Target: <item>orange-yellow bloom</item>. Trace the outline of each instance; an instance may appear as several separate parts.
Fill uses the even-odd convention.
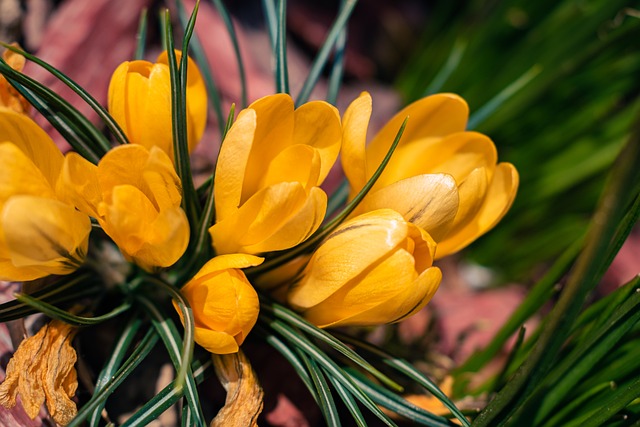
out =
[[[257,321],[259,310],[259,302],[257,293],[248,281],[241,269],[262,264],[263,258],[245,254],[229,254],[215,257],[204,265],[198,273],[180,290],[191,306],[195,322],[195,331],[194,338],[196,342],[211,353],[220,354],[236,353],[243,342]]]
[[[288,295],[288,302],[308,320],[320,327],[351,325],[372,325],[396,322],[414,314],[427,304],[438,288],[441,278],[440,269],[432,266],[435,242],[425,231],[407,221],[398,213],[389,209],[382,209],[361,215],[342,224],[318,247],[297,283],[293,284]]]
[[[131,144],[117,147],[109,151],[96,166],[75,153],[70,153],[65,157],[61,180],[58,187],[61,194],[81,211],[97,219],[102,228],[116,243],[125,257],[149,271],[156,267],[167,267],[175,263],[186,250],[189,237],[189,224],[181,205],[181,183],[167,154],[158,147],[152,147],[149,151],[144,146]]]
[[[338,155],[341,139],[340,117],[336,109],[327,103],[318,101],[306,103],[294,110],[294,103],[289,95],[277,94],[260,99],[241,112],[223,142],[216,169],[214,190],[216,211],[216,224],[209,229],[216,251],[221,254],[238,252],[254,254],[290,248],[307,239],[320,225],[326,212],[327,196],[319,187],[328,174]]]
[[[140,60],[123,62],[114,72],[110,82],[108,94],[108,108],[110,113],[121,127],[131,142],[142,145],[149,149],[153,146],[158,146],[173,159],[173,148],[170,73],[166,50],[158,58],[156,63]],[[189,57],[187,71],[187,128],[189,151],[193,150],[203,135],[207,118],[207,96],[204,81],[196,64]],[[182,52],[175,51],[179,61]]]
[[[370,94],[364,93],[353,102],[345,113],[343,121],[344,130],[342,152],[343,169],[352,187],[352,197],[362,188],[382,161],[404,119],[408,116],[409,120],[399,145],[382,175],[358,209],[357,213],[383,208],[391,208],[401,213],[408,220],[423,228],[438,242],[437,257],[442,257],[460,250],[491,229],[506,213],[514,200],[518,185],[518,173],[511,163],[497,163],[497,153],[494,143],[486,136],[476,132],[465,131],[468,115],[468,106],[462,98],[452,94],[433,95],[412,103],[391,119],[366,147],[366,132],[372,108]]]
[[[56,187],[64,157],[48,135],[32,120],[25,115],[0,107],[0,280],[20,281],[37,279],[52,274],[68,274],[76,270],[83,262],[86,254],[91,226],[88,216],[79,212],[71,205],[62,202]]]

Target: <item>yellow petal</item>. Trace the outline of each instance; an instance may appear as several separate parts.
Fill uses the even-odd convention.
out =
[[[350,104],[343,116],[343,140],[341,150],[341,159],[344,172],[351,185],[353,191],[357,192],[367,183],[365,149],[366,143],[367,131],[372,110],[372,102],[371,97],[368,93],[364,92]]]
[[[438,243],[436,254],[436,258],[441,258],[447,255],[454,253],[468,245],[480,236],[495,226],[500,219],[504,216],[511,206],[515,197],[519,181],[519,177],[517,171],[513,165],[509,163],[500,163],[496,167],[492,181],[489,186],[485,199],[474,219],[461,229],[454,234],[449,236],[443,241]]]
[[[328,174],[336,160],[340,150],[342,136],[342,132],[339,113],[335,107],[323,101],[313,101],[304,104],[295,110],[294,115],[294,125],[293,140],[294,144],[300,144],[307,145],[314,148],[319,153],[321,160],[320,174],[316,185],[320,185],[324,180]]]
[[[217,162],[214,189],[217,221],[222,221],[233,215],[241,204],[245,172],[252,146],[256,127],[256,111],[249,109],[244,109],[239,115],[227,134],[222,144]]]
[[[129,66],[129,62],[125,61],[118,66],[112,75],[108,89],[108,110],[110,114],[119,125],[128,137],[130,136],[130,130],[128,129],[127,112],[127,94],[126,90],[127,84],[127,77]]]
[[[453,224],[448,234],[454,235],[461,227],[463,227],[477,215],[478,211],[483,204],[489,183],[487,169],[484,167],[480,167],[471,172],[463,182],[458,186],[459,202],[458,210]],[[438,236],[438,241],[442,241],[445,236]]]
[[[449,175],[443,174],[430,174],[428,175],[420,175],[405,179],[389,185],[367,196],[358,208],[358,212],[363,212],[386,208],[392,209],[403,215],[404,219],[426,230],[437,241],[445,235],[453,223],[458,207],[458,191],[455,180]]]
[[[179,207],[173,207],[162,210],[155,219],[149,226],[144,237],[144,243],[140,249],[132,255],[136,263],[150,272],[155,267],[168,267],[174,264],[184,253],[187,247],[189,240],[189,224],[185,212]]]
[[[181,182],[168,155],[159,148],[154,146],[150,149],[148,158],[142,173],[143,180],[146,182],[149,193],[150,199],[159,210],[171,207],[176,207],[180,206],[182,198],[181,189]]]
[[[449,173],[460,183],[474,170],[478,168],[485,168],[492,171],[497,161],[497,150],[492,140],[485,135],[475,132],[462,132],[451,135],[444,139],[438,145],[441,150],[441,155],[433,165],[431,171],[434,173]]]
[[[55,198],[55,194],[50,183],[28,156],[17,146],[10,142],[0,143],[0,209],[7,200],[17,194],[39,196],[45,198]]]
[[[147,90],[144,108],[138,111],[140,123],[132,122],[130,126],[141,126],[142,134],[140,143],[149,149],[154,145],[159,147],[173,159],[173,143],[171,101],[171,95],[170,72],[169,67],[163,64],[153,64],[147,82],[137,82],[137,84],[144,85],[130,96]],[[134,115],[132,114],[131,120],[134,120]],[[130,81],[130,85],[135,82]]]
[[[319,185],[319,180],[321,168],[321,158],[318,150],[306,145],[301,145],[297,144],[286,148],[280,153],[275,158],[269,165],[266,173],[263,177],[261,182],[260,189],[283,182],[300,182],[307,192],[313,187]]]
[[[142,176],[142,172],[145,168],[149,157],[149,152],[145,147],[133,144],[117,146],[110,150],[101,160],[98,165],[98,177],[103,199],[109,203],[112,189],[117,186],[126,184],[136,187],[144,194],[148,196],[151,195]]]
[[[266,168],[278,154],[293,143],[294,117],[294,102],[288,94],[277,94],[264,97],[251,104],[248,108],[254,110],[257,118],[255,131],[250,154],[248,159],[242,191],[242,201],[246,200],[258,191],[259,184]]]
[[[294,182],[283,182],[261,190],[247,201],[234,215],[218,222],[209,229],[215,249],[220,254],[237,252],[258,253],[250,249],[254,245],[260,250],[277,250],[286,249],[308,235],[310,229],[323,220],[318,220],[318,212],[322,209],[322,218],[326,209],[326,201],[322,205],[322,195],[315,190],[309,196],[300,183]],[[285,233],[273,241],[274,247],[265,248],[264,242],[278,233]],[[291,227],[289,235],[286,230]],[[309,202],[310,196],[314,199]]]
[[[457,95],[451,94],[438,94],[423,98],[411,104],[395,115],[372,140],[366,150],[367,160],[367,177],[371,175],[379,165],[393,142],[402,123],[408,115],[409,119],[400,143],[401,146],[412,141],[424,138],[445,136],[452,133],[464,131],[468,116],[468,107],[465,101]]]
[[[48,182],[51,188],[55,188],[56,183],[63,161],[63,156],[49,136],[31,119],[25,115],[14,112],[4,108],[0,108],[0,143],[5,142],[11,142],[21,150],[35,165],[41,172]]]
[[[218,354],[225,354],[236,353],[239,349],[239,345],[232,336],[224,332],[215,331],[205,328],[196,327],[194,333],[194,341],[211,353]]]
[[[194,281],[207,280],[209,275],[216,273],[223,270],[232,268],[241,269],[259,265],[264,261],[264,258],[248,254],[228,254],[226,255],[220,255],[208,261],[192,279]]]
[[[98,182],[98,167],[85,159],[76,153],[71,152],[66,155],[63,167],[56,188],[56,192],[61,200],[77,208],[82,212],[95,218],[99,217],[97,209],[102,197]]]
[[[281,224],[278,229],[273,230],[273,234],[266,238],[262,241],[254,245],[244,246],[245,250],[250,253],[259,253],[277,250],[287,249],[295,246],[309,238],[322,224],[326,212],[327,202],[327,197],[325,192],[317,187],[311,189],[305,202],[297,212],[292,212],[287,221]]]
[[[31,196],[14,196],[7,201],[2,212],[1,222],[7,251],[10,255],[13,265],[17,267],[35,268],[47,274],[68,274],[76,270],[83,262],[87,252],[89,234],[91,229],[91,225],[88,217],[69,206],[58,201]]]
[[[407,224],[399,213],[388,209],[384,209],[365,214],[344,223],[321,244],[314,254],[305,271],[305,279],[291,289],[288,296],[289,303],[299,309],[305,309],[320,303],[338,290],[348,282],[357,277],[391,252],[402,242],[406,239],[408,231]]]

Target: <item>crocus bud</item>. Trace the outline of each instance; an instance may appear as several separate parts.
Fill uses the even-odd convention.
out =
[[[159,147],[173,159],[173,148],[171,88],[170,71],[165,50],[158,58],[156,63],[140,60],[123,62],[114,72],[110,82],[108,94],[108,108],[110,113],[126,134],[130,142],[143,145],[148,149],[155,145]],[[189,151],[193,150],[203,135],[207,118],[207,95],[204,81],[194,61],[189,58],[187,69],[187,127]],[[175,51],[179,61],[182,53]]]
[[[342,166],[351,185],[351,198],[355,195],[371,177],[387,153],[403,121],[409,118],[400,142],[384,171],[354,214],[388,207],[399,212],[409,221],[426,230],[438,243],[437,258],[453,253],[465,247],[497,224],[509,209],[515,197],[518,185],[518,173],[511,163],[497,163],[497,153],[494,143],[485,135],[475,132],[465,131],[468,115],[468,106],[462,98],[452,94],[440,94],[427,97],[412,103],[393,117],[366,146],[366,133],[372,107],[370,94],[364,93],[346,110],[343,120]]]
[[[211,353],[220,354],[236,353],[243,342],[257,321],[260,306],[257,293],[247,279],[241,269],[261,264],[264,258],[243,254],[229,254],[216,257],[206,263],[196,275],[180,290],[191,306],[195,322],[195,331],[194,338],[197,343]]]
[[[24,281],[36,279],[52,274],[68,274],[76,270],[83,262],[87,252],[91,224],[88,216],[77,211],[73,205],[64,202],[56,191],[56,187],[64,157],[48,135],[32,120],[24,115],[0,106],[0,280]]]
[[[397,322],[415,313],[427,304],[438,288],[441,278],[441,271],[432,265],[435,248],[435,242],[425,231],[407,221],[398,213],[389,209],[382,209],[361,215],[342,224],[315,251],[300,280],[290,288],[287,301],[308,320],[320,327],[351,325],[373,325]]]
[[[257,100],[239,114],[223,142],[217,164],[214,189],[216,213],[216,223],[209,230],[216,253],[258,253],[288,249],[307,239],[322,223],[326,211],[327,195],[319,187],[326,177],[338,156],[341,139],[340,117],[336,109],[328,103],[319,101],[306,103],[294,110],[294,103],[289,95],[277,94]]]
[[[95,218],[120,249],[125,257],[148,271],[158,267],[168,267],[175,263],[185,251],[189,240],[189,224],[181,205],[181,183],[167,154],[156,146],[148,150],[143,146],[131,144],[117,147],[109,151],[96,166],[75,153],[68,153],[65,159],[58,190],[67,201],[86,214]]]

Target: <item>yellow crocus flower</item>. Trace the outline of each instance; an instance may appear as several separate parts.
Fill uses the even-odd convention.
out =
[[[193,312],[195,323],[194,340],[209,352],[217,354],[225,354],[238,352],[239,348],[257,321],[260,306],[257,293],[247,279],[241,269],[261,264],[264,259],[256,256],[244,254],[229,254],[218,256],[207,262],[195,276],[180,290],[189,303]]]
[[[0,280],[24,281],[37,279],[52,274],[68,274],[76,270],[83,262],[87,252],[89,234],[91,230],[89,217],[79,212],[71,205],[63,202],[55,189],[63,161],[63,156],[50,138],[35,122],[25,115],[0,106]]]
[[[477,132],[465,131],[468,115],[468,106],[461,97],[451,94],[433,95],[414,102],[401,111],[386,124],[366,147],[366,133],[372,108],[371,95],[364,93],[347,108],[343,120],[342,166],[352,187],[352,197],[362,188],[382,161],[404,119],[409,116],[408,122],[400,143],[385,170],[372,190],[359,207],[356,213],[383,208],[391,208],[403,214],[406,219],[425,229],[438,243],[437,258],[459,251],[496,225],[509,209],[515,197],[519,179],[515,167],[509,163],[497,163],[497,153],[494,143],[486,136]]]
[[[181,206],[181,183],[166,152],[155,146],[148,150],[144,146],[131,144],[117,147],[109,151],[96,166],[75,153],[70,153],[65,157],[61,180],[58,187],[60,193],[81,211],[97,219],[103,229],[119,247],[125,257],[149,271],[157,267],[167,267],[175,263],[185,251],[189,238],[189,223]]]
[[[338,155],[341,139],[340,117],[336,109],[328,103],[319,101],[306,103],[294,110],[294,102],[288,94],[276,94],[259,99],[241,112],[229,131],[222,145],[216,169],[214,190],[216,213],[216,224],[209,229],[217,253],[248,253],[253,254],[290,248],[307,239],[320,225],[326,212],[327,196],[319,187],[328,174]]]
[[[14,89],[3,75],[0,75],[0,106],[5,107],[22,114],[29,114],[31,109],[31,105],[18,91]],[[21,72],[25,64],[25,57],[6,48],[2,55],[3,60],[13,69]],[[17,43],[10,44],[15,47],[20,47]]]
[[[170,71],[166,51],[159,55],[155,64],[145,60],[127,61],[118,66],[111,78],[108,93],[108,108],[110,113],[126,134],[131,143],[144,145],[148,150],[153,146],[158,146],[173,159],[173,149]],[[189,57],[187,71],[187,127],[189,151],[193,150],[203,135],[207,119],[207,95],[204,81],[196,64]],[[175,51],[179,61],[182,52]]]
[[[352,325],[373,325],[396,322],[414,314],[426,305],[435,293],[441,280],[441,271],[432,265],[435,248],[435,242],[425,231],[407,221],[398,213],[390,209],[382,209],[363,214],[342,224],[318,247],[299,279],[289,290],[288,302],[308,320],[320,327]]]

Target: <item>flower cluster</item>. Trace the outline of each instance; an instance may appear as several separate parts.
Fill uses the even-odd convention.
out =
[[[125,259],[145,270],[139,274],[156,274],[168,269],[192,271],[186,283],[174,283],[192,308],[195,341],[213,354],[236,353],[258,319],[260,300],[254,285],[270,281],[278,286],[277,296],[318,327],[385,324],[399,321],[421,310],[437,291],[442,275],[434,260],[459,251],[495,225],[505,215],[515,196],[519,178],[512,164],[498,162],[494,143],[485,135],[465,130],[469,108],[460,97],[447,93],[421,99],[397,114],[367,143],[368,124],[372,108],[371,98],[366,92],[353,101],[342,117],[335,107],[319,100],[296,106],[288,94],[276,94],[259,99],[240,112],[226,134],[220,150],[212,189],[216,219],[210,224],[190,223],[183,201],[183,185],[174,165],[170,72],[165,51],[155,64],[144,61],[125,62],[114,72],[109,89],[109,111],[131,142],[111,149],[95,164],[74,152],[63,155],[46,133],[22,111],[15,111],[18,94],[0,90],[15,108],[0,107],[0,280],[22,281],[72,273],[85,262],[91,228],[100,229],[119,249]],[[203,134],[207,113],[206,90],[198,68],[189,58],[186,91],[186,143],[191,151]],[[321,187],[339,158],[350,189],[349,200],[362,199],[345,221],[327,230],[327,205],[332,196]],[[204,230],[211,243],[205,252],[216,255],[203,260],[201,253],[189,253],[194,227]],[[306,244],[295,260],[253,273],[245,271]],[[397,147],[380,176],[376,174],[406,116],[410,118]],[[373,182],[363,199],[360,191]]]

